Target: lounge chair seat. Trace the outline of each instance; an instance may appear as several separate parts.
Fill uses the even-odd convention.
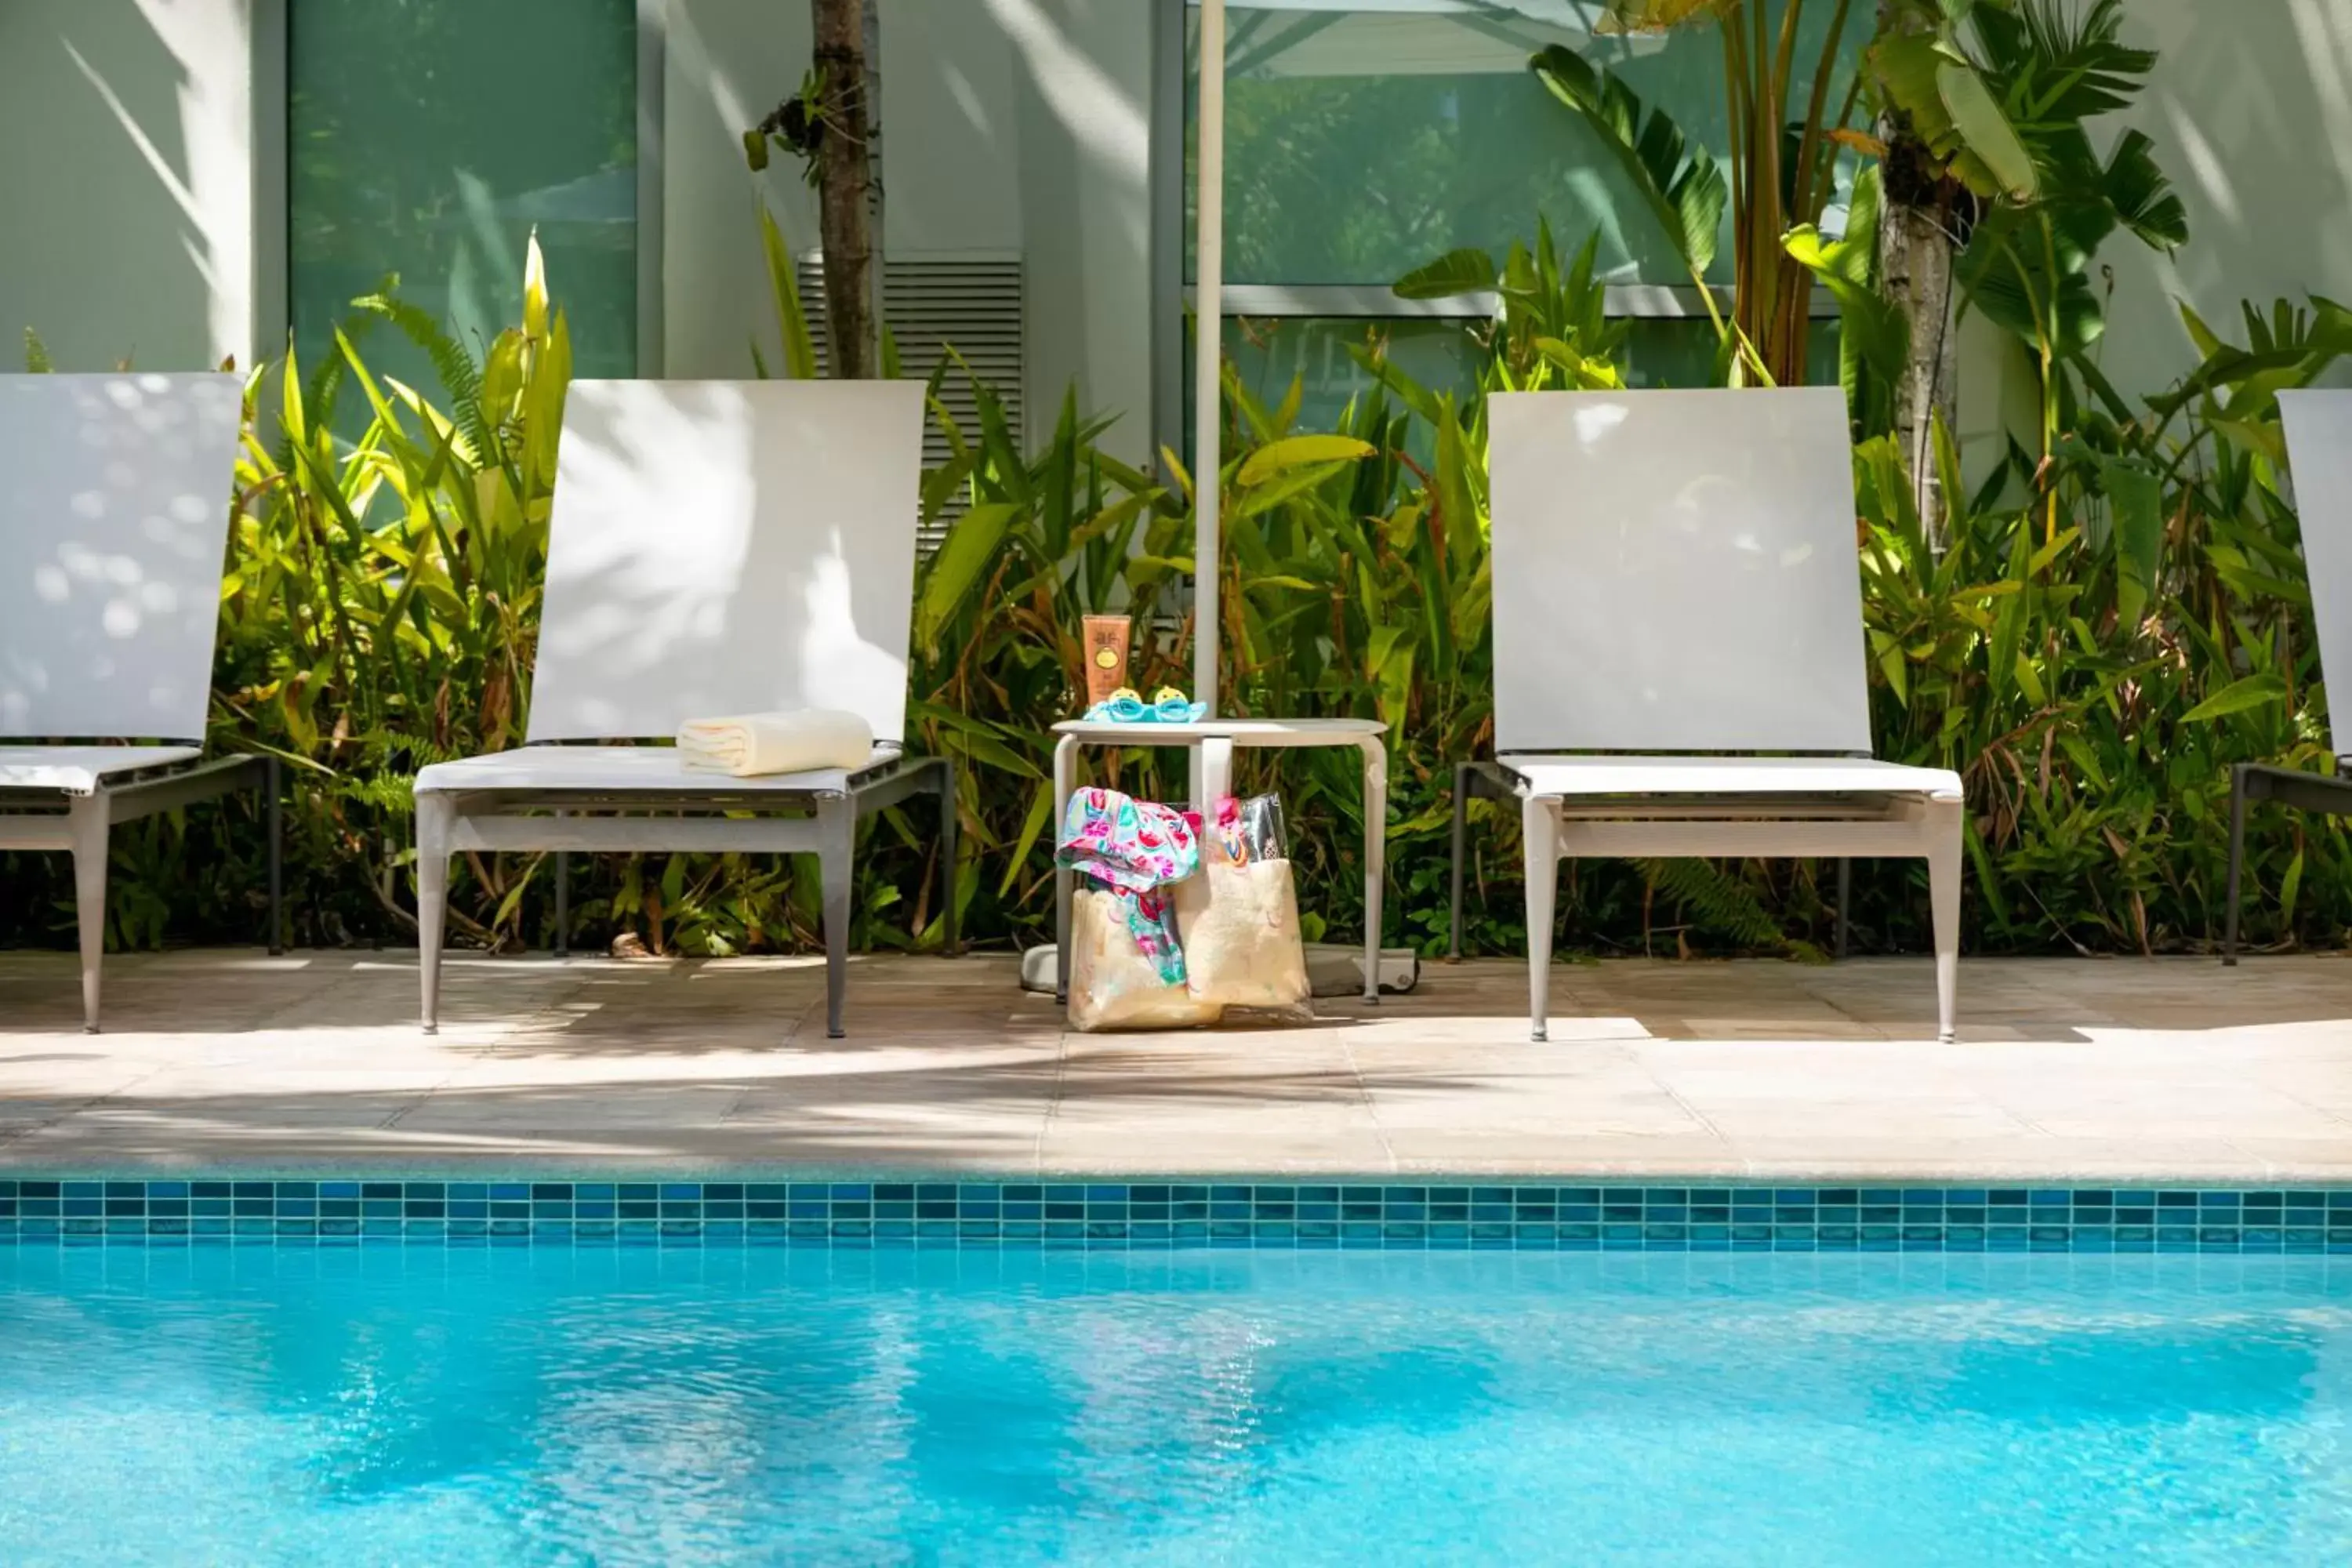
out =
[[[195,761],[203,755],[201,748],[187,746],[0,745],[0,790],[58,791],[69,795],[89,796],[110,782]]]
[[[1523,781],[1526,793],[1580,800],[1617,796],[1916,796],[1958,801],[1963,796],[1958,773],[1864,759],[1799,757],[1635,757],[1513,754],[1502,765]]]
[[[741,777],[682,766],[675,746],[540,745],[434,764],[421,771],[415,783],[417,792],[518,791],[606,792],[616,795],[648,791],[667,798],[699,795],[719,797],[847,794],[854,780],[902,759],[899,748],[877,746],[866,766],[857,770],[833,769]]]

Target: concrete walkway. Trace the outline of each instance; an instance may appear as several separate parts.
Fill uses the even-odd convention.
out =
[[[1314,1027],[1120,1037],[1068,1034],[1049,1001],[1017,990],[1010,959],[866,959],[855,966],[848,1041],[823,1037],[821,970],[814,961],[638,962],[452,958],[441,1036],[419,1033],[413,956],[196,952],[110,960],[106,1035],[81,1035],[73,963],[62,953],[0,953],[0,1170],[88,1173],[168,1166],[262,1172],[791,1168],[871,1173],[1380,1174],[1392,1172],[1668,1177],[2249,1184],[2352,1182],[2352,959],[2043,961],[1964,962],[1960,1044],[1932,1043],[1932,978],[1924,962],[1607,963],[1555,970],[1551,1042],[1527,1041],[1523,968],[1506,962],[1428,966],[1419,992],[1372,1009],[1334,1003]]]

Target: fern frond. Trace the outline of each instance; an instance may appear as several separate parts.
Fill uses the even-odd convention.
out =
[[[1782,929],[1748,888],[1711,861],[1693,858],[1643,859],[1636,862],[1646,884],[1688,910],[1700,929],[1730,939],[1748,948],[1783,949],[1789,942]]]
[[[488,454],[495,450],[490,425],[482,402],[482,372],[479,363],[462,343],[423,309],[389,292],[377,292],[352,300],[354,306],[389,321],[427,355],[447,395],[450,412],[478,454]]]

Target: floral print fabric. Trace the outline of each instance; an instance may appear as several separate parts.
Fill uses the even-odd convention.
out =
[[[1072,795],[1061,830],[1057,858],[1060,866],[1084,873],[1108,888],[1121,905],[1131,934],[1168,985],[1182,984],[1187,977],[1171,901],[1164,889],[1192,875],[1199,866],[1198,839],[1184,815],[1166,805],[1135,800],[1117,791],[1088,787]]]

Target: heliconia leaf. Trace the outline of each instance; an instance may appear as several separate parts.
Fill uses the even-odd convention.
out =
[[[792,379],[813,380],[817,378],[817,365],[808,320],[799,293],[795,266],[783,236],[764,199],[758,204],[762,246],[783,343],[785,374]]]
[[[2137,633],[2142,615],[2157,589],[2164,539],[2162,480],[2154,471],[2118,459],[2103,465],[2103,481],[2110,506],[2116,546],[2118,630],[2127,637]]]
[[[1391,286],[1391,291],[1402,300],[1425,300],[1455,298],[1465,295],[1496,290],[1500,271],[1489,252],[1475,247],[1454,250],[1400,277]]]
[[[546,335],[548,325],[548,297],[543,261],[534,226],[527,239],[523,297],[524,304],[524,334],[533,341],[542,340]]]
[[[1965,147],[1984,163],[2011,198],[2030,202],[2037,193],[2038,180],[2032,159],[1989,87],[1972,67],[1944,58],[1936,68],[1936,88]]]
[[[1244,489],[1263,484],[1289,469],[1305,465],[1358,460],[1373,456],[1376,449],[1366,442],[1351,437],[1334,435],[1312,435],[1288,437],[1270,443],[1254,451],[1242,464],[1235,480]]]
[[[993,502],[973,507],[951,527],[932,561],[919,606],[918,635],[928,646],[977,585],[987,567],[995,558],[1019,509],[1010,502]]]
[[[2201,701],[2182,716],[2182,723],[2205,721],[2244,711],[2270,703],[2285,700],[2288,689],[2283,677],[2273,672],[2263,672],[2242,678]]]

